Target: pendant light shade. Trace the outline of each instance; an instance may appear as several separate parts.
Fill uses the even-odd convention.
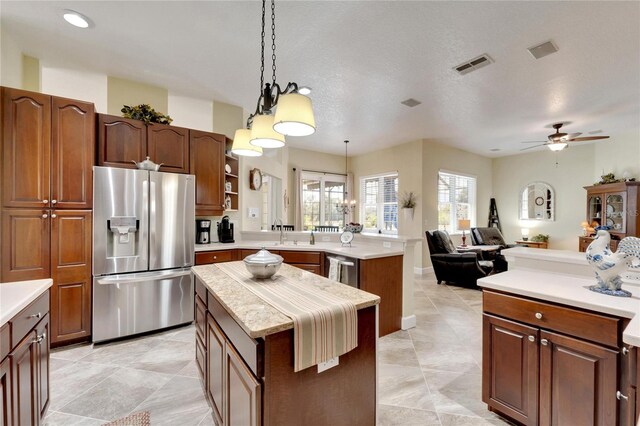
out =
[[[555,142],[547,145],[550,150],[553,151],[560,151],[567,147],[569,145],[565,142]]]
[[[247,156],[256,157],[262,155],[262,148],[250,144],[251,134],[251,129],[238,129],[235,133],[232,148],[232,153],[236,155],[243,156]]]
[[[278,133],[288,136],[307,136],[315,133],[315,121],[313,112],[311,99],[298,93],[292,93],[283,95],[278,98],[273,128]]]
[[[285,140],[284,135],[277,132],[273,129],[274,125],[274,116],[272,115],[258,114],[253,119],[250,144],[257,147],[266,148],[279,148],[285,145]]]

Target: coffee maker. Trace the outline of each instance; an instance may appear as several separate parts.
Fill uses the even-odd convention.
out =
[[[223,216],[220,223],[219,221],[217,227],[218,238],[220,243],[234,243],[234,225],[230,221],[229,216]]]
[[[203,219],[196,219],[196,244],[209,244],[211,241],[210,235],[211,221]]]

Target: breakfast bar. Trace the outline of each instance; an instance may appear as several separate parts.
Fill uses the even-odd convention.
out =
[[[340,425],[345,424],[374,425],[376,416],[376,353],[378,296],[328,279],[283,263],[275,278],[294,282],[304,289],[316,291],[320,296],[335,297],[350,303],[357,309],[357,347],[334,360],[294,372],[294,321],[248,289],[218,264],[196,266],[192,268],[196,278],[196,358],[214,417],[219,424],[277,425],[324,424]],[[234,266],[243,265],[237,262],[222,265]],[[274,280],[268,278],[263,284],[268,285]]]

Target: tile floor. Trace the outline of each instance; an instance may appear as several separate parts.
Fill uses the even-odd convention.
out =
[[[401,331],[382,338],[379,343],[379,425],[408,425],[435,426],[508,424],[487,410],[481,399],[481,292],[474,290],[436,284],[433,276],[416,277],[415,295],[416,329]],[[189,326],[136,339],[96,346],[86,345],[51,351],[51,403],[44,425],[99,425],[135,412],[149,410],[153,425],[213,425],[210,412],[201,387],[195,363],[194,326]]]

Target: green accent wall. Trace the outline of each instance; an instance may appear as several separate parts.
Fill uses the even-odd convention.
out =
[[[42,91],[41,90],[41,83],[40,66],[39,59],[23,54],[22,57],[22,87],[26,90],[38,92]]]
[[[157,111],[164,114],[168,113],[168,90],[164,88],[126,79],[108,76],[107,81],[107,110],[108,114],[117,115],[121,115],[121,108],[125,105],[132,106],[142,104],[148,104]]]

